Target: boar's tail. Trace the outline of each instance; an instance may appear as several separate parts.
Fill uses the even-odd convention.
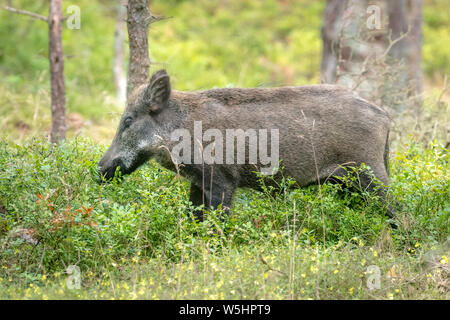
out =
[[[386,139],[384,155],[384,162],[386,171],[388,175],[390,174],[389,161],[389,130],[388,130]]]

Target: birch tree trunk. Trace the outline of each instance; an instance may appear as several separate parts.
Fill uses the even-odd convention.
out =
[[[65,96],[64,69],[64,60],[62,44],[62,25],[63,21],[62,10],[62,0],[50,0],[50,6],[48,19],[49,31],[49,57],[50,65],[51,87],[51,102],[52,124],[50,136],[50,140],[55,143],[59,142],[65,138],[66,131],[65,114],[65,105],[66,101]]]

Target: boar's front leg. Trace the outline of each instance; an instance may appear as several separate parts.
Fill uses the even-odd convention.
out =
[[[199,221],[203,221],[203,210],[199,208],[198,207],[202,206],[204,201],[203,199],[203,195],[201,187],[196,186],[193,181],[192,183],[191,181],[190,190],[190,196],[189,201],[193,204],[194,208],[192,212],[195,218],[199,220]]]
[[[193,212],[195,218],[203,222],[204,214],[204,210],[214,210],[221,206],[224,212],[228,214],[232,204],[232,199],[236,186],[219,172],[217,173],[213,173],[213,178],[212,180],[208,170],[205,170],[204,179],[196,179],[191,181],[190,192],[190,200],[195,208]],[[199,209],[198,207],[203,205],[203,209]]]

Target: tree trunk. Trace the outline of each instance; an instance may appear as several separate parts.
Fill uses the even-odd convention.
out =
[[[138,86],[147,82],[149,77],[149,72],[150,62],[148,50],[148,31],[151,20],[148,0],[128,0],[128,4],[127,8],[128,16],[127,22],[129,42],[129,58],[128,73],[127,96],[129,97],[133,90]]]
[[[51,0],[50,5],[48,21],[49,27],[49,54],[51,83],[51,101],[52,123],[50,138],[51,142],[57,143],[64,139],[66,134],[65,113],[65,94],[64,71],[64,59],[62,45],[62,0]]]
[[[117,95],[117,99],[118,103],[122,106],[126,102],[127,92],[127,82],[124,68],[125,50],[125,21],[127,12],[125,7],[121,4],[119,4],[117,10],[117,21],[115,34],[114,57],[114,68],[113,66],[114,79]]]
[[[324,16],[324,23],[321,32],[322,40],[323,44],[321,66],[321,74],[322,82],[327,83],[334,83],[336,79],[338,60],[338,53],[339,49],[338,45],[338,41],[341,34],[343,17],[347,2],[344,0],[328,0],[327,3]]]
[[[421,46],[422,37],[421,33],[422,5],[422,0],[328,0],[325,12],[322,32],[323,48],[321,69],[323,82],[344,85],[358,92],[361,96],[374,102],[391,108],[398,112],[404,110],[411,105],[420,105],[419,97],[422,91]],[[371,27],[370,22],[375,15],[370,6],[374,6],[379,9],[379,27]]]
[[[401,78],[401,85],[410,87],[412,94],[420,94],[422,90],[421,56],[422,36],[421,28],[422,16],[422,0],[397,0],[388,2],[389,20],[389,26],[392,31],[392,39],[398,38],[403,34],[409,31],[409,35],[393,45],[389,55],[398,60],[404,60],[407,66],[403,71]]]

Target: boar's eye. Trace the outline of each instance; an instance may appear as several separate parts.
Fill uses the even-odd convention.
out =
[[[125,129],[126,128],[127,128],[132,125],[133,119],[131,117],[127,117],[124,122]]]

